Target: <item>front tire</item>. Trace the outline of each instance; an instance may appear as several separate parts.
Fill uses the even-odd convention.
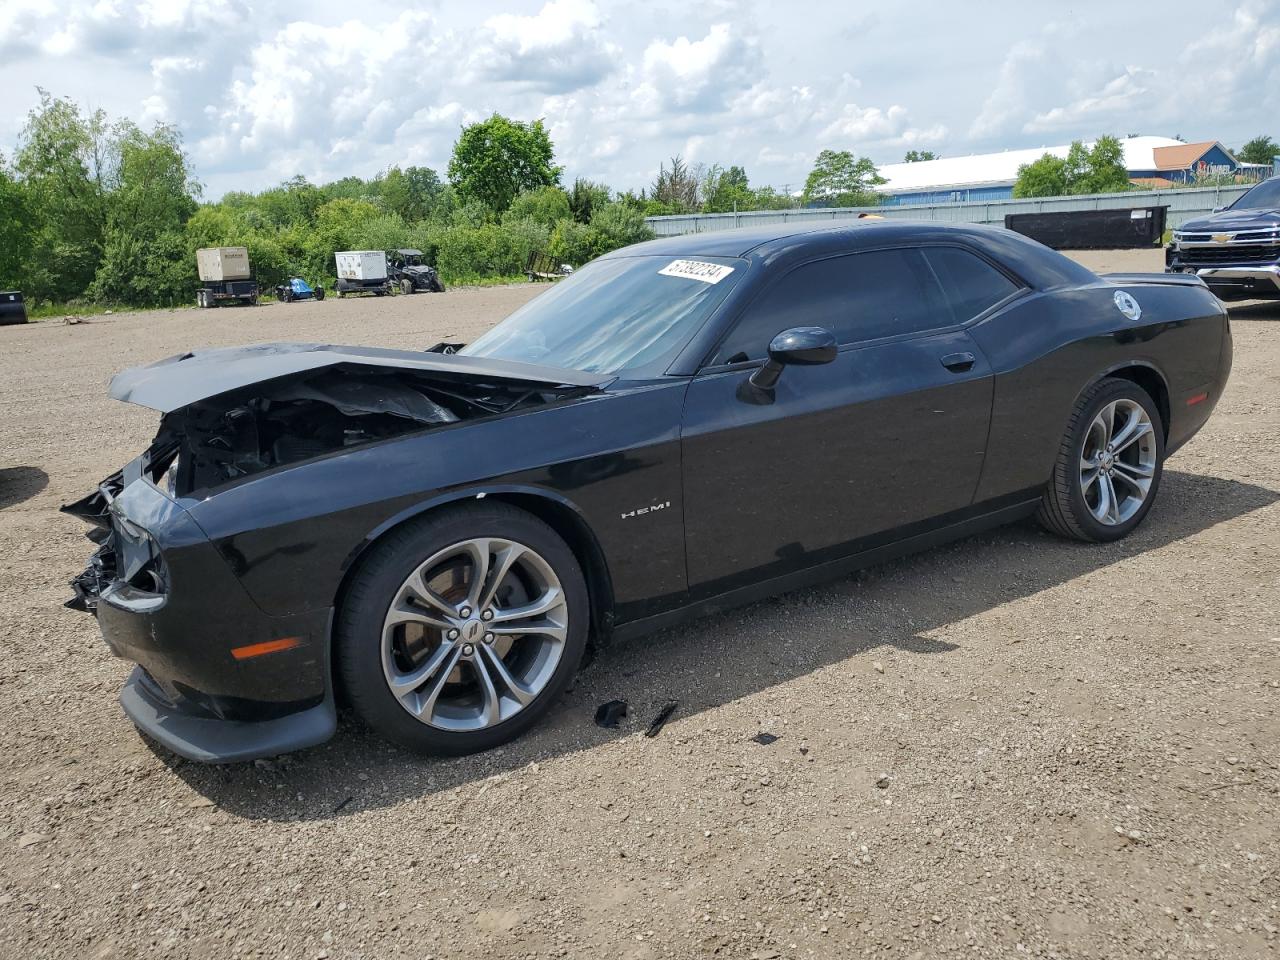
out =
[[[1043,527],[1064,537],[1091,542],[1111,542],[1125,537],[1142,522],[1154,501],[1161,480],[1164,457],[1164,428],[1158,407],[1148,393],[1132,381],[1106,377],[1087,389],[1075,405],[1037,516]]]
[[[319,286],[315,288],[314,295],[314,299],[318,301],[323,301],[325,297],[325,292],[324,288]]]
[[[338,677],[352,706],[369,727],[389,741],[418,752],[457,755],[486,750],[513,739],[540,720],[568,686],[587,646],[589,607],[586,584],[576,557],[561,538],[541,520],[504,503],[454,507],[399,528],[379,543],[354,576],[340,608],[336,629]]]

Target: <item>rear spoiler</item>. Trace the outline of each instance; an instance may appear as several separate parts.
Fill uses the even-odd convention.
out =
[[[1131,285],[1135,284],[1154,285],[1189,286],[1205,286],[1204,281],[1198,276],[1194,274],[1176,273],[1111,273],[1102,275],[1102,279],[1118,285]]]

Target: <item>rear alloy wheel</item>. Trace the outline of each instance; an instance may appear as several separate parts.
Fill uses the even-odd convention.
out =
[[[422,752],[458,754],[487,749],[519,735],[547,711],[569,682],[585,650],[588,603],[579,563],[561,539],[538,519],[502,504],[454,509],[393,534],[361,568],[347,594],[339,623],[339,667],[344,687],[355,709],[370,726],[391,741]]]
[[[1038,518],[1050,530],[1079,540],[1108,541],[1120,539],[1136,527],[1150,509],[1160,482],[1164,453],[1163,428],[1158,409],[1146,391],[1128,380],[1104,379],[1092,387],[1078,402],[1061,447],[1051,483],[1045,493]]]

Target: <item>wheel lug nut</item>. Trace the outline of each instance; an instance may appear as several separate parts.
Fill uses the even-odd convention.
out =
[[[467,656],[471,656],[474,652],[474,647],[470,644],[465,644],[462,649],[463,655]]]
[[[454,629],[450,629],[447,633],[447,638],[450,640],[456,640],[459,636],[459,632],[456,628]]]
[[[495,641],[495,637],[493,633],[486,633],[483,639],[486,644],[491,644]]]
[[[482,619],[486,621],[492,620],[494,616],[494,612],[491,608],[482,612]]]
[[[470,617],[472,612],[470,608],[463,606],[460,611],[460,615],[465,618]]]

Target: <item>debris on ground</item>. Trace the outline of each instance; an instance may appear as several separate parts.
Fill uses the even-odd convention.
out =
[[[628,713],[628,705],[626,701],[620,700],[612,700],[599,705],[595,714],[595,723],[600,727],[613,729],[618,727],[620,722]]]
[[[656,737],[675,710],[678,705],[678,701],[672,700],[666,703],[655,717],[645,732],[645,736],[649,738]]]
[[[779,736],[763,731],[756,734],[751,740],[759,744],[767,746],[777,741]]]

